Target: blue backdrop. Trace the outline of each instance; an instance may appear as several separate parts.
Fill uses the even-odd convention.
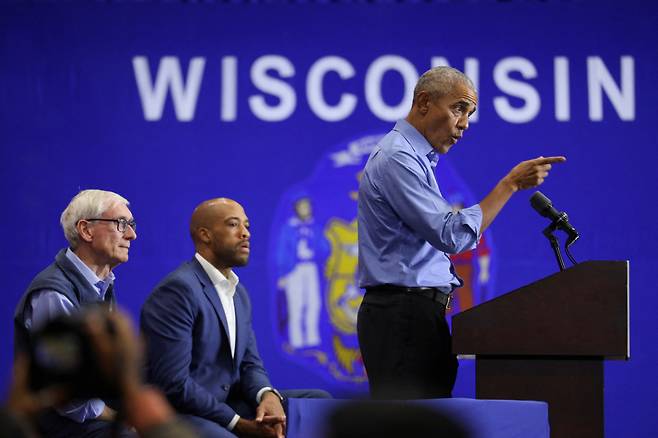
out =
[[[57,220],[65,205],[82,188],[112,189],[128,198],[140,228],[128,262],[116,269],[119,302],[136,317],[152,286],[194,252],[186,229],[192,209],[203,200],[220,195],[242,202],[252,223],[252,261],[237,273],[250,290],[260,350],[274,383],[280,387],[323,387],[342,397],[364,395],[366,385],[352,326],[361,293],[354,288],[356,191],[359,173],[371,144],[408,111],[413,83],[430,66],[447,63],[468,73],[478,86],[480,99],[477,115],[464,139],[438,165],[438,176],[454,205],[476,203],[516,162],[541,155],[567,155],[567,163],[557,166],[542,189],[583,234],[573,250],[577,259],[631,260],[631,361],[606,364],[606,431],[608,436],[654,436],[658,429],[654,406],[658,403],[655,278],[658,243],[654,229],[658,127],[655,121],[658,8],[653,2],[486,2],[419,4],[261,4],[49,3],[0,5],[0,193],[3,201],[0,275],[5,284],[0,303],[0,378],[6,390],[11,365],[13,307],[32,277],[66,244]],[[459,304],[466,307],[556,272],[556,263],[541,231],[546,224],[528,206],[529,191],[515,195],[485,237],[486,249],[459,261],[471,283],[471,294]],[[308,244],[321,298],[307,324],[314,325],[320,340],[291,344],[290,271],[296,266],[295,201],[306,199],[314,219]],[[473,362],[462,361],[456,396],[474,396]]]

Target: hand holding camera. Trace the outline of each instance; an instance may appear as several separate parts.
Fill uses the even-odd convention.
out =
[[[44,409],[58,406],[77,398],[112,398],[118,401],[119,414],[124,413],[126,422],[133,426],[140,433],[152,427],[165,426],[187,437],[196,436],[187,427],[175,421],[175,413],[161,393],[143,384],[140,373],[142,361],[142,345],[128,316],[119,310],[111,312],[105,307],[89,308],[78,314],[55,319],[33,336],[29,354],[18,353],[14,365],[14,377],[6,408],[17,418],[29,419]]]

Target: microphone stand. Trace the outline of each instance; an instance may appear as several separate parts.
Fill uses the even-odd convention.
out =
[[[565,271],[565,265],[562,257],[557,238],[553,235],[553,231],[557,230],[557,222],[552,223],[546,228],[543,231],[544,236],[548,239],[556,257],[560,270],[561,271]],[[564,247],[568,251],[568,247]]]
[[[576,266],[577,262],[573,256],[570,251],[570,247],[579,237],[578,233],[575,235],[569,236],[569,238],[565,243],[565,251],[567,255],[571,262]]]
[[[578,263],[570,252],[570,246],[580,237],[575,228],[569,224],[567,213],[557,211],[552,205],[551,201],[544,195],[540,192],[535,192],[530,200],[531,206],[542,216],[549,218],[551,222],[549,226],[543,230],[544,236],[548,239],[553,250],[561,272],[566,268],[561,254],[558,241],[553,232],[560,229],[566,233],[568,237],[565,243],[565,252],[574,266]]]

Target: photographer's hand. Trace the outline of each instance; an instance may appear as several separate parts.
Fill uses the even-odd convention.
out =
[[[30,365],[28,356],[20,351],[16,356],[13,367],[13,377],[7,402],[7,409],[15,415],[22,417],[32,417],[44,409],[56,406],[70,399],[69,392],[64,386],[52,386],[34,393],[29,386],[29,373]]]
[[[106,404],[103,410],[100,415],[95,419],[99,420],[108,421],[110,422],[115,420],[117,415],[116,411],[108,406]]]
[[[175,413],[161,392],[143,384],[140,375],[140,371],[142,360],[142,345],[134,330],[130,319],[123,313],[118,311],[107,313],[90,313],[85,320],[85,328],[92,341],[94,350],[102,373],[109,383],[118,388],[122,403],[122,410],[126,417],[126,421],[130,424],[142,435],[148,430],[161,426],[175,432],[175,436],[186,437],[192,437],[196,436],[191,430],[181,423],[176,422]]]
[[[122,395],[127,392],[131,392],[141,386],[140,370],[142,357],[142,347],[136,335],[131,322],[127,315],[120,311],[109,312],[102,310],[88,312],[84,319],[84,327],[91,340],[93,350],[95,354],[100,373],[104,379]]]
[[[13,367],[13,374],[6,406],[0,406],[0,419],[3,428],[0,432],[0,436],[38,437],[33,420],[35,416],[44,409],[53,407],[69,400],[69,391],[61,386],[54,386],[35,392],[30,389],[29,380],[30,361],[27,353],[17,352]]]

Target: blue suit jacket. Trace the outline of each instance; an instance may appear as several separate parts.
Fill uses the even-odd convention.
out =
[[[147,374],[149,381],[163,389],[175,409],[182,413],[201,417],[226,427],[237,413],[226,403],[230,392],[231,399],[238,398],[255,406],[257,392],[262,388],[271,385],[259,355],[252,326],[250,301],[246,289],[238,283],[234,301],[236,316],[236,335],[235,358],[231,357],[226,317],[217,292],[203,268],[195,258],[183,264],[158,284],[143,306],[141,314],[141,328],[146,340],[147,354]]]

